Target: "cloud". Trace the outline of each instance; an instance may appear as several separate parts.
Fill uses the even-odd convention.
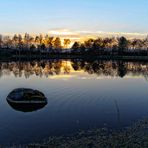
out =
[[[104,37],[114,37],[112,36],[117,37],[124,36],[128,38],[145,38],[148,34],[148,33],[138,33],[134,32],[136,33],[126,32],[112,32],[96,31],[92,31],[80,30],[78,31],[66,29],[60,29],[56,28],[58,29],[50,29],[52,30],[48,31],[49,35],[54,36],[58,36],[63,38],[67,38],[65,37],[75,40],[80,40],[85,38],[89,38]]]
[[[62,28],[55,28],[51,29],[47,32],[50,36],[59,37],[62,39],[68,38],[71,39],[72,42],[79,41],[83,41],[89,38],[106,37],[119,37],[124,36],[130,39],[137,38],[141,38],[139,39],[145,38],[148,34],[148,33],[129,32],[109,32],[101,31],[97,30],[99,31],[83,30],[73,30]],[[15,34],[11,33],[6,33],[2,34],[5,36],[8,35],[12,36]],[[38,34],[30,34],[34,36]],[[20,34],[24,35],[23,33]]]
[[[57,29],[55,30],[51,30],[47,33],[54,35],[73,35],[75,33],[71,31],[70,31],[67,29]]]

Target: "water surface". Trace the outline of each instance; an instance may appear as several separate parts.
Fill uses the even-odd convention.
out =
[[[102,61],[92,60],[88,61],[80,60],[51,60],[47,61],[39,61],[23,62],[19,61],[15,62],[1,62],[0,65],[0,144],[13,144],[11,143],[22,144],[42,140],[50,136],[63,135],[74,133],[80,130],[86,130],[96,128],[106,127],[116,129],[123,128],[138,120],[148,116],[148,90],[148,83],[147,79],[148,75],[148,63],[136,62],[110,61]],[[6,100],[9,93],[16,88],[27,88],[36,89],[44,93],[48,99],[48,103],[44,108],[30,112],[23,112],[16,110],[9,105]]]

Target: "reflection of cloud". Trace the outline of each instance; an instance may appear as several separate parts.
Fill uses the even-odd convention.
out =
[[[123,78],[128,79],[136,79],[143,78],[143,76],[141,75],[136,75],[130,74],[132,75],[127,75]]]
[[[49,76],[50,79],[69,79],[75,77],[75,75],[66,75],[62,74],[64,75],[61,74],[59,75]]]
[[[64,29],[52,29],[54,30],[50,30],[48,33],[52,36],[58,36],[62,38],[67,38],[65,37],[69,38],[73,40],[82,40],[88,38],[95,38],[99,36],[102,37],[113,37],[113,36],[117,37],[124,36],[128,38],[143,38],[147,36],[147,34],[145,33],[138,33],[122,32],[112,32],[96,31],[91,31],[87,30],[89,31],[82,30],[84,31],[79,31]]]

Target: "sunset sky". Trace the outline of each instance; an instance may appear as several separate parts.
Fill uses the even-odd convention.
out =
[[[136,33],[136,35],[146,35],[148,32],[148,26],[147,28],[148,20],[147,16],[148,12],[147,5],[148,7],[148,0],[123,0],[125,1],[117,0],[0,0],[0,34],[5,34],[24,33],[26,32],[34,34],[41,33],[57,34],[72,36],[76,37],[81,34],[84,35],[93,35],[99,33],[105,34],[110,33]]]

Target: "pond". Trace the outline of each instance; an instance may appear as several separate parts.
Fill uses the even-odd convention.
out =
[[[9,144],[24,144],[34,142],[38,142],[50,136],[56,136],[65,135],[78,132],[78,131],[105,127],[117,130],[129,126],[133,123],[141,119],[148,117],[148,67],[148,63],[142,62],[117,61],[87,60],[88,61],[76,59],[74,60],[52,60],[30,61],[22,61],[0,62],[0,144],[6,145]],[[7,100],[8,94],[18,88],[23,88],[37,90],[43,93],[47,99],[47,104],[35,110],[29,108],[24,110],[10,105]]]

